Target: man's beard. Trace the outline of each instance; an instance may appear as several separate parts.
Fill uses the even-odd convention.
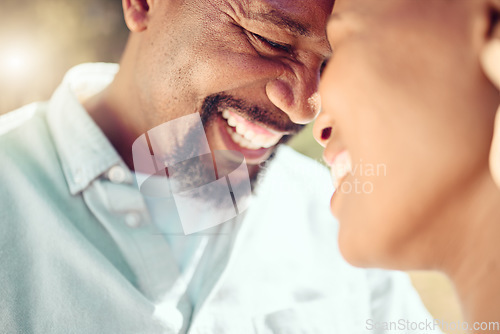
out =
[[[200,117],[206,132],[209,127],[213,124],[220,115],[222,111],[229,108],[246,117],[250,122],[257,122],[268,125],[273,128],[285,132],[285,131],[293,133],[292,135],[284,135],[273,149],[271,155],[264,161],[258,165],[258,171],[253,173],[249,171],[250,181],[252,192],[254,192],[260,179],[261,172],[274,158],[276,154],[276,147],[287,142],[305,126],[271,118],[270,112],[259,107],[249,105],[243,100],[234,98],[226,94],[218,93],[207,97],[204,101],[200,113]],[[204,163],[194,164],[190,161],[184,161],[181,163],[185,168],[183,172],[183,183],[187,189],[204,184],[211,175],[213,169],[210,161],[207,158]],[[193,136],[193,143],[186,143],[188,147],[183,147],[173,154],[178,154],[187,150],[192,149],[191,145],[195,145],[201,141],[200,134],[195,131],[190,131],[189,135]],[[231,166],[236,166],[235,162],[228,162],[224,169],[219,175],[226,175],[230,170]],[[182,171],[182,168],[177,169]]]
[[[183,138],[169,147],[168,152],[164,152],[169,161],[177,161],[176,165],[168,166],[156,174],[168,176],[170,187],[170,193],[189,193],[189,196],[195,200],[214,205],[222,210],[226,209],[221,203],[221,194],[212,188],[203,186],[223,177],[226,177],[243,163],[244,156],[239,152],[233,152],[231,159],[226,159],[222,150],[200,155],[196,152],[203,152],[201,146],[206,144],[206,130],[216,122],[222,111],[229,108],[239,114],[244,115],[246,119],[268,125],[277,130],[290,132],[294,134],[301,130],[303,126],[271,117],[271,112],[255,106],[249,106],[245,101],[237,99],[225,94],[215,94],[205,98],[200,111],[200,116],[204,131],[197,127],[189,128]],[[239,172],[240,176],[233,177],[231,187],[236,188],[249,181],[251,192],[255,192],[261,178],[261,173],[275,156],[275,151],[277,146],[287,142],[294,135],[287,135],[282,137],[271,153],[270,157],[258,165],[255,172],[248,171],[248,174]],[[242,156],[240,161],[234,159],[235,154]],[[142,188],[148,192],[146,183]],[[193,157],[188,160],[184,157]]]

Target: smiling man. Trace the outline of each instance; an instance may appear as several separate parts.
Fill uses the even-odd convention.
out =
[[[399,273],[355,269],[343,262],[336,245],[337,226],[327,210],[331,187],[327,170],[286,147],[276,148],[319,113],[318,85],[321,68],[331,53],[324,30],[333,2],[324,0],[306,1],[270,0],[247,1],[225,0],[183,1],[123,0],[125,20],[132,33],[120,64],[84,64],[71,69],[49,102],[29,105],[0,119],[0,216],[0,255],[2,266],[0,273],[0,332],[12,333],[366,333],[366,323],[397,320],[424,321],[429,317],[406,276]],[[185,154],[196,157],[197,146],[207,143],[210,152],[222,152],[227,161],[241,161],[242,155],[252,181],[260,173],[249,208],[221,224],[185,235],[176,201],[169,197],[155,196],[138,189],[133,181],[141,177],[143,160],[136,161],[132,148],[144,137],[143,149],[158,162]],[[164,173],[170,180],[176,172],[184,175],[184,182],[199,185],[203,170],[184,163],[180,157]],[[184,209],[203,222],[208,212],[189,204]],[[175,122],[175,137],[167,132],[155,137],[150,132]],[[196,127],[186,120],[199,114],[202,134],[191,136]],[[219,198],[213,198],[212,207],[219,208]],[[214,154],[218,171],[221,177],[221,165]],[[274,155],[270,165],[262,163]],[[207,166],[214,166],[210,156]]]
[[[259,1],[255,2],[209,1],[202,3],[168,1],[162,2],[124,1],[125,20],[132,33],[115,80],[104,93],[85,103],[89,112],[107,135],[120,154],[130,166],[131,143],[141,134],[157,125],[194,112],[201,112],[211,150],[237,150],[244,154],[247,162],[256,171],[256,165],[268,158],[277,143],[300,129],[302,124],[310,122],[319,111],[320,105],[317,89],[320,69],[331,52],[325,33],[325,23],[332,6],[332,2],[323,0],[311,2]],[[124,131],[116,131],[118,123]]]

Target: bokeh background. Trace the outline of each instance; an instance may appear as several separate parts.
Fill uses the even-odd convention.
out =
[[[32,101],[48,99],[61,80],[65,72],[71,67],[81,62],[96,61],[114,62],[118,61],[128,34],[122,16],[120,0],[73,0],[69,1],[57,0],[1,0],[0,25],[0,113],[4,113]]]
[[[0,115],[30,102],[49,99],[52,93],[62,79],[66,71],[73,66],[83,62],[118,62],[129,33],[122,18],[121,0],[2,0],[0,15]],[[454,291],[447,278],[438,273],[424,272],[411,272],[411,278],[428,308],[435,318],[447,321],[457,321],[461,319],[460,311]],[[312,139],[311,128],[309,127],[289,144],[300,152],[320,161],[322,149]],[[449,333],[463,333],[457,330]]]

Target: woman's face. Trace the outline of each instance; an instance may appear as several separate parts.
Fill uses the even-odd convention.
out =
[[[413,267],[439,259],[439,245],[445,246],[461,231],[455,231],[469,215],[467,206],[481,195],[491,180],[488,162],[494,115],[499,102],[498,93],[484,75],[479,64],[479,54],[487,40],[492,18],[484,1],[433,0],[429,1],[401,0],[337,0],[328,27],[328,37],[333,49],[333,56],[324,72],[320,90],[324,109],[315,123],[314,134],[318,141],[325,146],[324,158],[341,178],[331,202],[331,210],[340,222],[339,242],[342,253],[351,263],[362,266]],[[350,155],[351,172],[342,172]],[[333,128],[329,139],[321,138],[327,136],[327,127]]]

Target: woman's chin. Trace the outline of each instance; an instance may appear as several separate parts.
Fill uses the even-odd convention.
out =
[[[422,254],[422,250],[417,241],[418,235],[413,227],[418,226],[417,222],[407,221],[402,213],[393,211],[389,216],[387,212],[392,208],[382,204],[378,201],[374,202],[372,196],[351,194],[339,192],[335,192],[331,198],[330,211],[337,220],[339,225],[338,242],[340,251],[345,260],[353,266],[366,268],[370,267],[401,270],[415,263],[415,256],[411,250]]]
[[[355,231],[347,228],[348,221],[340,221],[339,235],[338,237],[339,249],[344,259],[350,264],[356,267],[367,268],[378,268],[396,270],[404,270],[415,269],[411,264],[412,261],[405,255],[408,250],[405,244],[396,239],[390,237],[392,235],[377,236],[367,231]]]

